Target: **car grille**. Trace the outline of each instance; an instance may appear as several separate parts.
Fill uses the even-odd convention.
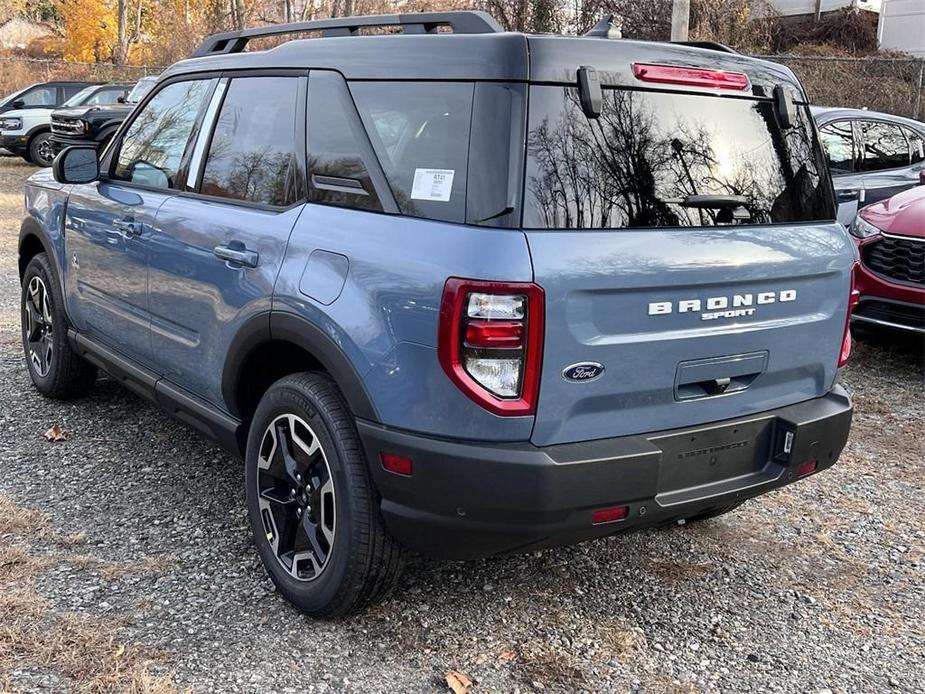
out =
[[[907,327],[920,332],[925,332],[925,306],[864,297],[855,310],[853,315],[857,320],[888,324]]]
[[[925,284],[925,240],[921,240],[890,236],[884,236],[879,241],[869,244],[864,247],[863,259],[868,268],[875,273],[895,282],[907,284],[921,285]]]
[[[84,126],[82,121],[56,119],[52,119],[51,128],[52,133],[70,135],[84,133]]]

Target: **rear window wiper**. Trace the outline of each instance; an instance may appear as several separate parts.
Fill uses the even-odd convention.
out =
[[[745,207],[747,200],[746,196],[736,195],[704,194],[696,194],[670,201],[686,207],[701,209],[716,209]]]

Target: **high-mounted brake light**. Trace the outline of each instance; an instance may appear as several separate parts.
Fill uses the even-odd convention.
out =
[[[856,277],[858,266],[856,262],[851,271],[851,280],[847,314],[842,343],[838,363],[838,369],[845,366],[850,356],[852,345],[852,339],[850,331],[850,324],[852,312],[859,302],[860,293],[856,286]]]
[[[544,294],[542,288],[535,284],[485,281],[451,278],[446,282],[442,300],[438,339],[438,354],[443,369],[454,383],[470,398],[486,409],[498,415],[527,415],[535,413],[542,357],[544,322]]]
[[[640,80],[646,82],[736,90],[746,90],[751,86],[747,74],[719,70],[668,65],[633,63],[632,70],[635,77]]]

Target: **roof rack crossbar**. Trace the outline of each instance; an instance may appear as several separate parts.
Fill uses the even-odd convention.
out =
[[[450,27],[456,34],[481,34],[502,32],[503,28],[489,14],[479,11],[452,11],[448,12],[424,12],[416,13],[360,16],[317,20],[295,23],[272,25],[216,34],[207,37],[191,57],[242,52],[251,39],[307,32],[321,31],[322,37],[358,36],[361,28],[380,27],[401,27],[404,34],[436,33],[440,27]]]

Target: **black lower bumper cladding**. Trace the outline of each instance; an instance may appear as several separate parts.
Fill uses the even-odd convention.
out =
[[[684,429],[538,448],[528,443],[492,444],[434,439],[358,420],[358,427],[381,499],[381,509],[388,528],[400,541],[421,554],[452,559],[473,559],[500,553],[550,547],[686,519],[736,504],[835,464],[847,440],[852,414],[850,398],[839,385],[826,396],[754,415]],[[379,462],[382,451],[412,459],[413,471],[409,477],[386,471]],[[625,519],[594,525],[594,511],[625,507]]]

